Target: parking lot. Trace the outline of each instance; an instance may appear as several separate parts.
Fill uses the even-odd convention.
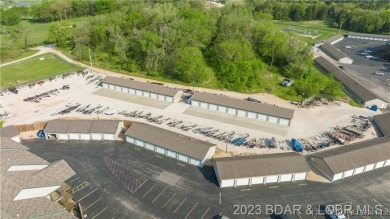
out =
[[[356,39],[344,38],[343,40],[333,45],[335,47],[340,50],[354,60],[352,65],[346,64],[339,64],[345,66],[345,72],[372,91],[381,97],[390,102],[390,63],[387,62],[379,57],[379,53],[384,49],[386,42],[380,41],[372,41],[368,40]],[[364,50],[368,50],[372,51],[371,55],[379,58],[373,60],[365,57],[365,55],[358,54],[364,51]],[[377,71],[384,73],[384,76],[372,74]],[[345,48],[346,45],[353,46],[352,48]]]
[[[264,211],[267,205],[278,205],[285,206],[299,205],[304,210],[310,205],[315,207],[319,205],[337,204],[366,205],[373,207],[380,204],[385,209],[390,209],[390,173],[389,168],[383,168],[333,183],[324,183],[308,181],[230,188],[219,190],[214,173],[210,165],[200,169],[194,166],[182,163],[176,160],[156,154],[127,143],[119,142],[94,142],[30,140],[22,142],[34,153],[51,162],[64,158],[77,174],[69,182],[75,188],[74,197],[81,204],[84,214],[89,214],[88,218],[212,218],[218,215],[227,215],[231,218],[270,218],[265,211],[260,215],[248,215],[234,214],[236,205],[261,205]],[[107,157],[131,170],[147,177],[147,181],[143,183],[132,194],[110,170],[103,158]],[[307,215],[304,211],[300,214],[291,215],[290,218],[326,218],[319,215]],[[385,216],[366,216],[364,217],[349,217],[352,218],[389,218]]]

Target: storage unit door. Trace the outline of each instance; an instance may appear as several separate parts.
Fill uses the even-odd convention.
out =
[[[139,96],[142,96],[143,94],[144,93],[140,90],[135,90],[135,94]]]
[[[66,134],[59,134],[57,135],[59,140],[68,140],[68,135]]]
[[[279,124],[288,126],[289,124],[289,120],[288,119],[284,119],[280,118],[279,120]]]
[[[167,153],[167,155],[168,157],[177,158],[177,153],[173,151],[168,150]]]
[[[152,93],[151,92],[150,97],[154,99],[158,99],[158,95],[154,93]]]
[[[144,91],[143,94],[144,97],[148,97],[149,99],[150,95],[150,92],[148,92]]]
[[[165,101],[165,95],[158,95],[158,99],[164,101]]]
[[[122,87],[122,92],[127,93],[129,93],[129,89],[124,87]]]
[[[83,140],[90,140],[91,138],[90,134],[80,134],[80,139]]]
[[[294,179],[294,181],[301,180],[305,180],[306,178],[306,173],[297,173],[295,174],[294,175],[293,181]]]
[[[348,170],[350,171],[345,171],[343,177],[344,178],[349,177],[353,175],[353,171],[355,170]]]
[[[126,142],[128,142],[134,144],[135,143],[135,139],[129,136],[126,136]]]
[[[102,87],[108,89],[109,88],[108,84],[104,83],[103,82]]]
[[[338,173],[340,174],[335,174],[333,178],[333,182],[334,181],[341,179],[343,175],[343,173]]]
[[[135,145],[139,146],[144,147],[144,142],[140,140],[135,139]]]
[[[202,165],[201,161],[193,158],[190,158],[190,163],[197,166],[202,166]]]
[[[277,117],[269,116],[268,119],[269,122],[273,123],[277,123],[278,122],[278,118]]]
[[[212,110],[217,111],[217,105],[213,104],[209,104],[209,109]]]
[[[135,94],[135,90],[130,88],[129,89],[129,93],[131,94]]]
[[[114,134],[103,134],[103,139],[106,140],[115,140],[115,138]]]
[[[384,166],[385,161],[382,161],[375,164],[375,169],[380,168]]]
[[[385,166],[390,166],[390,159],[385,162]]]
[[[252,177],[251,182],[252,185],[259,184],[263,184],[264,180],[264,177]]]
[[[239,116],[246,117],[246,111],[242,110],[237,110],[237,115]]]
[[[115,85],[113,85],[109,84],[109,89],[111,90],[115,90]]]
[[[280,180],[278,181],[283,182],[291,181],[293,176],[293,174],[282,174],[284,175],[280,175]]]
[[[273,175],[275,176],[267,176],[265,180],[265,183],[273,183],[278,182],[278,175]]]
[[[208,109],[208,103],[200,102],[200,107],[204,109]]]
[[[258,120],[265,121],[267,121],[267,116],[262,114],[258,114]]]
[[[122,87],[120,86],[115,86],[115,90],[118,91],[122,91]]]
[[[236,186],[250,185],[249,184],[249,178],[239,178],[241,179],[236,179]]]
[[[74,133],[70,134],[67,135],[69,135],[69,139],[75,140],[79,140],[79,134],[75,134]]]
[[[173,102],[173,98],[168,96],[166,96],[166,101],[169,102]]]
[[[102,140],[102,134],[94,133],[91,134],[92,140]]]
[[[234,179],[224,179],[226,180],[221,180],[221,184],[220,187],[233,187],[234,185]]]
[[[365,172],[370,171],[374,169],[374,165],[376,164],[369,164],[371,165],[367,165],[365,168]]]
[[[218,106],[218,110],[219,112],[223,112],[226,113],[227,112],[227,108],[223,106]]]
[[[191,103],[192,106],[199,107],[199,101],[192,100]]]
[[[182,161],[188,163],[188,156],[180,154],[179,153],[177,159]]]
[[[248,116],[247,117],[252,119],[256,119],[256,113],[250,112],[248,112]]]
[[[228,108],[227,113],[229,114],[236,115],[236,109],[232,108]]]
[[[164,148],[156,146],[156,152],[162,154],[166,155],[165,154],[165,150],[166,151]]]
[[[155,151],[155,145],[149,143],[145,143],[145,148],[152,151]]]
[[[358,167],[360,168],[356,168],[354,171],[354,175],[362,173],[364,171],[364,167]]]

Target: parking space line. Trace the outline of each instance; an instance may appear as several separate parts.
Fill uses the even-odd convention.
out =
[[[162,208],[164,208],[173,198],[177,193],[177,191],[164,205]]]
[[[270,186],[272,187],[268,187],[271,188],[278,188],[280,186]]]
[[[186,219],[195,208],[197,206],[198,202],[197,202],[189,212],[184,219]]]
[[[182,204],[186,201],[187,197],[180,203],[180,204],[173,213],[174,215],[176,211],[180,208]]]
[[[387,208],[382,204],[374,198],[373,199],[374,201],[378,203],[378,204],[384,208],[389,212],[390,212],[390,210]]]
[[[110,219],[114,219],[116,217],[114,216]]]
[[[305,184],[297,184],[300,186],[304,186],[308,184],[303,183]]]
[[[81,177],[78,177],[74,179],[69,182],[70,183],[71,183],[80,178]]]
[[[184,164],[178,163],[177,162],[178,165],[185,166]]]
[[[204,212],[204,213],[200,219],[204,219],[203,218],[207,213],[209,211],[210,207]]]
[[[95,188],[95,189],[80,199],[79,198],[78,202],[82,200],[83,199],[97,190],[99,188]]]
[[[154,155],[155,157],[162,158],[162,157],[158,155]]]
[[[82,210],[85,211],[99,201],[103,198],[103,196],[101,197],[97,200],[84,209]]]
[[[99,213],[92,217],[92,219],[96,218],[96,217],[106,210],[108,207],[107,205],[107,207],[100,211]]]
[[[140,151],[142,149],[136,148],[133,149]]]
[[[298,217],[301,219],[302,219],[302,216],[301,218],[300,213],[297,213]]]
[[[252,189],[241,189],[241,191],[250,191]]]
[[[158,184],[156,183],[149,191],[142,196],[143,199],[156,185]]]
[[[168,189],[166,188],[151,202],[153,203]]]
[[[381,195],[386,201],[390,203],[390,200],[385,197],[385,196],[381,194]]]

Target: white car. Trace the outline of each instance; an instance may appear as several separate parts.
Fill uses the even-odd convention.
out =
[[[375,75],[384,76],[384,73],[382,72],[377,71],[373,73]]]
[[[372,51],[370,50],[365,50],[362,52],[368,53],[372,53]]]
[[[344,47],[348,49],[353,48],[351,46],[347,45]]]
[[[363,52],[359,54],[363,55],[369,55],[369,53]]]
[[[375,57],[371,55],[367,55],[366,58],[367,58],[371,59]]]
[[[345,215],[341,213],[335,213],[332,208],[331,206],[326,206],[325,211],[326,214],[332,219],[346,219]]]
[[[120,110],[116,109],[111,109],[113,110],[108,110],[104,112],[102,112],[106,115],[112,115],[118,112]]]

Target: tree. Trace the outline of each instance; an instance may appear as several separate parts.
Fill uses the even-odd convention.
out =
[[[54,42],[60,47],[64,47],[67,45],[69,45],[71,40],[72,40],[74,33],[74,28],[67,23],[62,22],[58,22],[51,25],[48,30],[48,37],[49,41]]]
[[[21,21],[21,15],[20,15],[14,11],[10,10],[6,10],[1,13],[1,22],[5,25],[10,26],[14,26],[20,23]]]
[[[52,3],[51,2],[50,8],[53,14],[55,14],[62,22],[63,18],[65,20],[67,20],[68,15],[71,13],[72,9],[72,4],[70,0],[57,0]]]
[[[24,24],[19,24],[17,25],[16,25],[9,30],[10,38],[11,41],[13,45],[20,48],[22,47],[25,49],[27,49],[29,45],[28,39],[29,39],[30,34],[30,30],[28,26]]]

